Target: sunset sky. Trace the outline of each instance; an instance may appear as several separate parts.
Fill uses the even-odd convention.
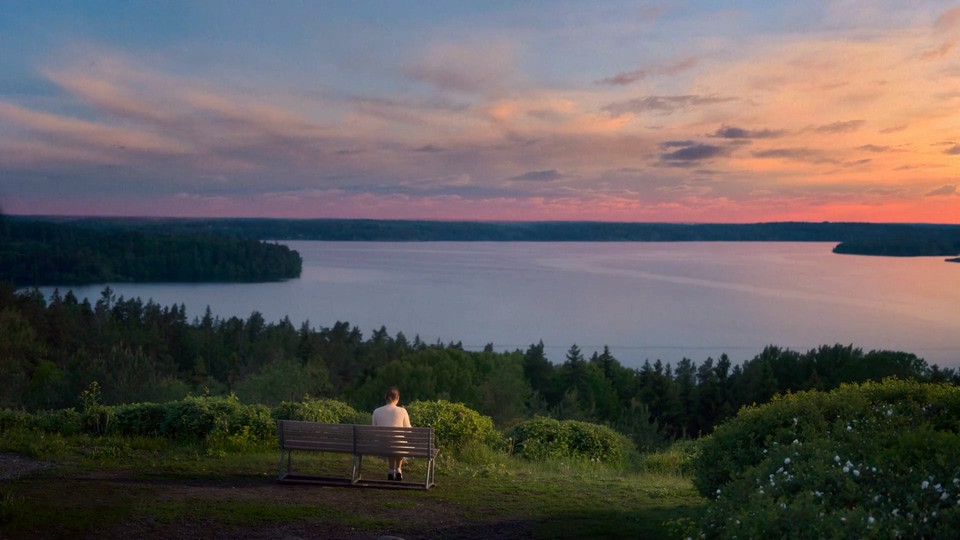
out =
[[[960,222],[960,3],[914,0],[609,2],[457,1],[309,1],[55,2],[17,0],[0,5],[0,205],[5,213],[26,214],[503,220],[591,220],[688,222],[823,221]]]

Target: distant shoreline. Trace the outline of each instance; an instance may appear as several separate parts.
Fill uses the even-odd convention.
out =
[[[727,224],[717,223],[666,223],[555,221],[509,222],[347,219],[202,218],[167,218],[27,216],[5,216],[12,223],[34,221],[61,223],[97,230],[130,230],[168,235],[209,235],[238,237],[263,241],[286,241],[307,240],[330,241],[433,242],[438,241],[461,242],[713,242],[837,242],[834,253],[846,254],[906,257],[925,256],[960,257],[960,224],[920,224],[841,222],[778,222]]]

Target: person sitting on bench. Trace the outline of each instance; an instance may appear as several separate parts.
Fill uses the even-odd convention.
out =
[[[397,405],[400,396],[398,387],[394,386],[388,389],[385,396],[385,400],[386,404],[378,408],[373,412],[372,419],[372,424],[376,426],[399,427],[412,427],[406,409]],[[403,458],[398,456],[392,456],[388,458],[389,465],[388,480],[397,481],[402,481],[402,472]]]

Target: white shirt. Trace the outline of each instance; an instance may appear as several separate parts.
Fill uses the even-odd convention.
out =
[[[390,403],[376,409],[373,413],[372,420],[372,425],[376,426],[399,427],[411,427],[411,425],[408,414],[405,408],[397,406],[395,403]]]

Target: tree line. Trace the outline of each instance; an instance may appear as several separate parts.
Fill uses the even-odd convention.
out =
[[[20,287],[27,286],[114,282],[202,282],[215,281],[248,282],[274,281],[299,277],[303,263],[298,253],[285,246],[267,243],[248,238],[211,234],[200,231],[178,234],[160,230],[151,231],[114,227],[104,227],[85,222],[73,223],[0,217],[0,280],[10,281]]]
[[[185,235],[208,234],[266,240],[381,241],[469,241],[600,242],[765,241],[792,242],[839,242],[836,253],[899,256],[940,255],[960,255],[960,225],[844,222],[787,222],[711,224],[562,221],[524,222],[433,221],[419,220],[223,218],[85,218],[74,219],[73,223],[104,230],[122,230]]]
[[[346,321],[315,328],[307,321],[295,327],[288,318],[268,323],[258,311],[245,318],[218,318],[208,308],[203,316],[189,320],[183,305],[164,307],[150,300],[117,298],[108,287],[95,302],[56,292],[48,299],[37,290],[16,292],[10,283],[0,289],[0,407],[34,410],[79,406],[79,396],[94,380],[99,383],[104,404],[180,399],[187,394],[235,394],[245,401],[272,405],[309,396],[340,399],[363,411],[380,404],[385,386],[400,385],[405,401],[444,399],[462,403],[491,417],[503,427],[535,415],[605,424],[631,436],[641,448],[651,448],[670,440],[706,434],[745,405],[765,402],[778,393],[812,389],[829,390],[842,384],[895,376],[909,380],[960,382],[955,369],[942,369],[906,352],[862,350],[851,345],[828,345],[801,353],[770,345],[753,358],[736,365],[725,355],[696,362],[687,358],[673,365],[656,360],[635,368],[625,366],[606,348],[588,355],[572,344],[561,363],[548,361],[541,341],[523,350],[496,352],[491,344],[481,351],[466,351],[460,343],[428,343],[380,328],[367,336]]]

